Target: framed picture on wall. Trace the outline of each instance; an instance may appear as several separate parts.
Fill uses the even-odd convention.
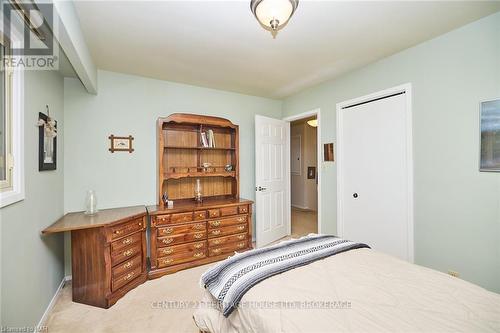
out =
[[[500,99],[481,102],[480,106],[480,171],[495,172],[500,172]]]
[[[39,113],[39,124],[38,122],[39,130],[39,171],[56,170],[57,164],[57,121],[50,117],[42,113]]]

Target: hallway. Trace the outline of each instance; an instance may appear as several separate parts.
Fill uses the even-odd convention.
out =
[[[292,207],[291,219],[291,223],[292,227],[291,230],[291,238],[298,238],[307,235],[311,233],[318,233],[317,222],[317,212],[309,210],[304,210]]]

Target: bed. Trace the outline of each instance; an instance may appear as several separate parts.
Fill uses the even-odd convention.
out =
[[[403,261],[368,248],[358,248],[330,256],[265,279],[248,290],[240,300],[239,305],[231,314],[225,317],[211,293],[206,290],[200,306],[195,312],[193,318],[200,331],[207,332],[378,332],[386,331],[399,332],[500,332],[500,295],[486,290],[478,286],[440,272]]]

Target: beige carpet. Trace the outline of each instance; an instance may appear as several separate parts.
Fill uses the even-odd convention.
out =
[[[157,302],[169,301],[190,302],[198,302],[201,298],[202,290],[199,286],[199,279],[202,273],[209,268],[212,264],[186,270],[146,282],[128,293],[113,306],[108,309],[103,309],[72,302],[71,283],[66,284],[60,296],[48,317],[46,324],[49,332],[73,333],[84,332],[158,332],[166,333],[199,332],[192,319],[194,308],[174,309],[163,308],[153,305]],[[295,238],[317,232],[316,212],[292,209],[292,233],[291,237]]]
[[[292,231],[291,237],[296,238],[307,235],[311,233],[317,233],[318,228],[317,227],[317,213],[313,211],[307,210],[303,210],[293,207],[291,215]]]
[[[49,332],[73,333],[81,332],[199,332],[192,319],[193,309],[169,309],[154,307],[154,302],[170,301],[195,302],[200,300],[202,291],[199,285],[199,279],[201,275],[211,265],[205,265],[162,277],[154,280],[148,281],[131,291],[109,309],[104,309],[71,302],[71,284],[66,284],[61,294],[48,318],[47,324]]]

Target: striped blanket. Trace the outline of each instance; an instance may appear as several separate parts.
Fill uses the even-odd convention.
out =
[[[245,293],[256,284],[272,276],[339,253],[359,248],[369,248],[367,244],[357,243],[326,235],[310,235],[299,239],[287,241],[271,246],[237,254],[221,262],[206,272],[201,277],[201,283],[219,303],[224,316],[228,317],[238,304]]]

